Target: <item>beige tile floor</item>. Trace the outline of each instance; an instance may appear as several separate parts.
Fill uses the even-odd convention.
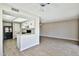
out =
[[[6,40],[4,42],[4,56],[79,56],[79,47],[75,42],[64,40],[52,38],[49,38],[41,37],[41,41],[39,45],[33,47],[28,49],[21,52],[16,48],[16,39],[12,39]]]

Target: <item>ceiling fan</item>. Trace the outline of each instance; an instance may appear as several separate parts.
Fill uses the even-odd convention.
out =
[[[40,3],[40,6],[44,7],[45,6],[51,3]]]

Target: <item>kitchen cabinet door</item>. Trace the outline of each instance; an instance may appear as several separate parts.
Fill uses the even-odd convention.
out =
[[[31,21],[29,21],[29,28],[34,28],[35,26],[35,21],[33,20]]]

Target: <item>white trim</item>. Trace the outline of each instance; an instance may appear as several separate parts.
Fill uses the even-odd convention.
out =
[[[33,44],[27,47],[20,49],[20,51],[23,51],[34,46],[39,45],[39,43],[34,43],[36,44]]]
[[[78,39],[67,38],[59,37],[53,36],[43,35],[39,35],[42,36],[46,37],[57,38],[62,39],[66,40],[64,39],[70,40],[79,41]]]

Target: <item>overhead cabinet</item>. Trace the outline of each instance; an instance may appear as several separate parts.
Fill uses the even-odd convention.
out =
[[[33,20],[31,21],[29,21],[22,23],[22,29],[26,29],[24,28],[28,29],[35,28],[35,21]]]

